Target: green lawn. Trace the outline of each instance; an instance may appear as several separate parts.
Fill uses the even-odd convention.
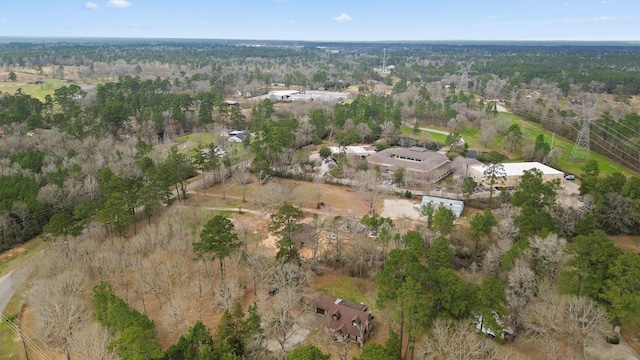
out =
[[[200,133],[195,133],[175,138],[173,141],[177,144],[180,144],[188,142],[193,142],[205,145],[214,142],[214,138],[213,134],[206,132],[202,132]]]
[[[336,297],[345,300],[357,303],[364,303],[372,310],[376,309],[375,299],[372,299],[368,294],[370,295],[375,287],[375,284],[371,281],[363,279],[351,277],[335,275],[323,275],[314,278],[314,289],[318,292]]]
[[[58,79],[48,79],[44,81],[44,84],[28,84],[20,83],[16,84],[4,85],[0,86],[0,90],[4,93],[13,94],[19,89],[25,94],[27,94],[44,102],[47,94],[53,97],[55,89],[71,84],[64,83]]]
[[[541,124],[527,121],[517,115],[508,113],[501,113],[500,116],[506,117],[511,119],[513,123],[519,124],[523,133],[523,138],[531,142],[535,142],[536,137],[543,133],[545,141],[550,144],[553,138],[553,148],[561,149],[562,153],[556,167],[563,171],[581,175],[583,163],[578,162],[571,160],[571,154],[575,143],[559,136],[555,136],[550,131],[543,129]],[[510,160],[515,161],[523,161],[521,150],[513,153],[509,152],[509,147],[501,136],[494,139],[487,149],[478,142],[479,132],[479,128],[463,130],[460,134],[469,145],[470,149],[487,150],[494,150],[500,152],[509,156]],[[591,151],[591,158],[597,160],[601,172],[604,176],[609,175],[615,172],[619,172],[628,177],[633,176],[640,176],[640,174],[629,169],[598,153]]]
[[[414,137],[419,140],[434,142],[442,144],[446,142],[447,135],[442,134],[428,131],[422,130],[416,135],[413,134],[413,128],[408,126],[402,125],[400,131],[402,137],[410,137],[408,138]]]
[[[15,320],[19,314],[23,304],[22,296],[15,296],[7,305],[3,314],[5,317],[10,319],[10,325],[4,322],[0,322],[0,359],[25,360],[26,358],[23,346],[21,342],[17,340],[18,336],[14,331],[13,326],[15,326]]]

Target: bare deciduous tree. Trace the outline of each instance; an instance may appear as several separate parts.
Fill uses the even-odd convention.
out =
[[[248,168],[244,167],[240,167],[235,169],[232,176],[234,183],[240,186],[242,191],[242,202],[246,202],[246,189],[247,185],[251,183],[251,177]]]
[[[538,298],[523,315],[523,326],[526,332],[532,336],[536,344],[540,344],[549,358],[563,358],[567,357],[562,345],[557,343],[557,339],[571,344],[572,348],[571,358],[577,358],[578,348],[583,346],[588,336],[599,334],[604,334],[609,324],[609,319],[604,309],[599,306],[596,302],[588,298],[571,295],[560,295],[549,289],[542,292]]]
[[[370,214],[374,214],[376,209],[377,202],[385,191],[384,187],[380,186],[380,176],[376,170],[368,170],[366,171],[361,171],[357,172],[355,180],[358,192],[359,192],[364,196],[365,200],[369,207]]]
[[[289,341],[296,333],[299,329],[298,322],[303,323],[302,318],[307,310],[303,300],[305,295],[298,288],[288,287],[283,289],[279,289],[278,293],[274,295],[274,301],[270,302],[271,306],[267,309],[265,318],[266,322],[265,332],[268,338],[275,340],[280,345],[281,353],[284,354]]]
[[[41,337],[59,346],[67,360],[71,359],[72,338],[75,332],[82,328],[83,324],[90,319],[88,305],[84,299],[83,291],[86,286],[84,277],[73,271],[69,270],[51,278],[41,280],[32,287],[29,293],[29,300],[39,318],[38,327]]]
[[[560,269],[560,263],[563,257],[563,251],[566,244],[566,240],[553,233],[545,237],[535,236],[530,239],[530,246],[527,250],[527,254],[531,259],[537,271],[546,275],[551,285],[554,283],[556,276]]]
[[[465,129],[470,125],[466,115],[462,113],[458,113],[456,116],[448,120],[447,125],[448,127],[452,129],[452,131],[457,132],[461,131]]]
[[[452,359],[498,359],[495,349],[495,345],[487,338],[477,333],[470,324],[463,322],[455,322],[439,319],[437,319],[431,329],[428,336],[419,343],[417,352],[422,357],[429,359],[445,360]]]
[[[293,183],[277,181],[270,181],[265,187],[262,192],[264,197],[263,198],[264,203],[268,208],[269,211],[272,212],[283,204],[288,203],[291,196],[293,192],[297,185]]]
[[[116,355],[108,351],[107,346],[111,340],[111,337],[107,329],[96,323],[93,323],[83,328],[81,331],[75,331],[73,335],[71,346],[74,354],[78,355],[80,359],[113,360],[117,359]]]
[[[192,324],[192,318],[197,314],[197,310],[194,306],[194,302],[190,299],[175,293],[169,300],[164,310],[162,319],[169,329],[173,329],[175,335],[185,334],[191,324]]]
[[[481,123],[480,130],[479,141],[483,146],[487,147],[497,136],[499,134],[497,120],[495,119],[486,119]]]
[[[238,278],[238,274],[228,274],[231,275],[225,281],[221,282],[215,295],[214,300],[215,306],[221,309],[226,310],[230,310],[233,306],[236,301],[242,296],[243,292],[242,284],[240,282]]]
[[[508,274],[508,285],[506,290],[508,303],[511,316],[512,326],[515,332],[517,332],[522,313],[526,310],[531,303],[537,288],[537,284],[535,274],[524,260],[518,258],[513,268]]]
[[[389,121],[384,122],[380,127],[381,133],[381,137],[387,141],[387,143],[391,143],[393,139],[397,136],[398,132],[398,130],[395,125],[391,122]]]

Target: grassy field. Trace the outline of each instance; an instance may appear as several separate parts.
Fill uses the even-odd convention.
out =
[[[0,325],[0,358],[10,360],[26,360],[23,345],[18,339],[17,335],[15,334],[9,324],[2,322]],[[8,304],[4,312],[4,316],[11,319],[11,325],[15,325],[14,321],[20,311],[22,304],[22,300],[13,299]]]
[[[192,143],[201,144],[205,145],[214,142],[214,138],[213,134],[206,132],[200,133],[195,133],[175,138],[173,141],[177,144],[182,144],[190,142]]]
[[[508,113],[501,113],[501,116],[509,118],[515,123],[520,125],[523,134],[523,138],[531,142],[535,142],[536,137],[542,134],[547,143],[553,142],[553,148],[560,149],[562,153],[556,166],[561,170],[579,175],[582,171],[583,163],[578,162],[571,160],[571,154],[574,146],[574,142],[558,136],[542,128],[541,124],[527,121],[517,115]],[[522,152],[510,152],[507,145],[501,136],[495,138],[491,143],[488,148],[481,145],[478,140],[479,134],[479,128],[474,128],[465,130],[460,133],[471,149],[476,149],[485,151],[490,150],[494,150],[500,152],[509,156],[510,160],[515,161],[523,161]],[[619,172],[628,177],[633,176],[640,176],[640,173],[635,172],[623,166],[600,154],[590,151],[591,158],[597,160],[601,172],[604,176],[609,175],[615,172]]]
[[[414,137],[421,141],[427,141],[439,143],[444,144],[446,141],[447,135],[442,134],[423,130],[420,130],[419,134],[415,135],[413,133],[413,128],[408,126],[402,125],[400,130],[402,137]]]
[[[314,289],[320,293],[329,294],[338,298],[357,303],[364,303],[372,310],[377,309],[375,302],[375,284],[370,280],[345,276],[341,275],[326,274],[314,278],[313,285]]]
[[[44,102],[47,94],[53,97],[55,90],[60,87],[70,85],[65,83],[58,79],[48,79],[44,81],[44,84],[27,84],[18,82],[17,84],[6,84],[0,85],[0,89],[3,93],[14,94],[19,88],[25,94],[27,94]]]

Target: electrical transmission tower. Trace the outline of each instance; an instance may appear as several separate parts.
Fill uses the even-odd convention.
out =
[[[597,101],[588,105],[586,101],[583,104],[582,114],[577,119],[579,128],[574,147],[571,154],[571,160],[578,161],[584,161],[589,159],[590,155],[590,127],[595,118],[595,110],[597,106]]]
[[[466,64],[460,64],[460,68],[457,72],[460,76],[459,84],[458,85],[458,89],[462,90],[466,93],[468,93],[469,72],[474,63],[474,61],[472,61]]]
[[[386,48],[384,48],[383,51],[383,61],[382,70],[384,73],[387,69],[386,68]]]

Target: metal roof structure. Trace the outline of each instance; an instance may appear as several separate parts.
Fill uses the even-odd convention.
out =
[[[504,163],[502,164],[506,173],[506,176],[519,176],[523,175],[524,171],[527,170],[536,169],[541,171],[543,175],[562,175],[564,174],[560,171],[538,162],[521,162],[517,163]],[[486,165],[474,165],[469,167],[483,174],[487,167]]]
[[[452,210],[457,217],[460,217],[464,208],[464,203],[462,200],[458,200],[428,196],[422,196],[422,201],[420,207],[420,211],[429,203],[433,204],[435,211],[438,207],[442,206],[451,210]]]

